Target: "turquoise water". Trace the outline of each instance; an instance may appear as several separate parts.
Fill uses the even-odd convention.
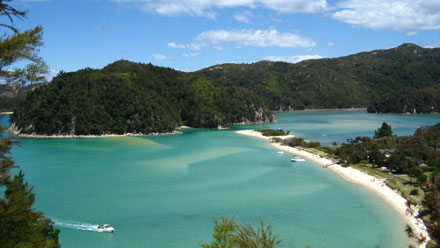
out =
[[[36,208],[55,220],[61,230],[60,241],[63,247],[198,247],[201,242],[210,242],[214,218],[221,216],[234,217],[239,221],[256,223],[260,219],[273,225],[275,233],[284,240],[284,247],[303,247],[310,244],[313,248],[324,247],[384,247],[388,248],[407,247],[407,241],[404,231],[404,223],[396,211],[370,191],[348,182],[332,172],[308,162],[292,164],[288,154],[280,155],[263,140],[234,134],[232,130],[187,130],[183,135],[143,137],[73,139],[22,139],[22,146],[13,148],[13,157],[24,171],[28,182],[35,186]],[[305,135],[308,139],[315,138],[323,142],[330,137],[340,137],[340,133],[361,134],[371,132],[381,124],[382,115],[370,115],[362,112],[302,113],[278,113],[279,124],[259,125],[259,127],[282,127]],[[397,133],[413,132],[418,126],[434,124],[440,120],[440,116],[385,116]],[[115,227],[116,232],[112,234],[92,232],[92,225],[108,223]],[[357,126],[351,126],[352,119],[357,120]]]
[[[236,128],[244,129],[251,128],[280,128],[284,130],[290,130],[293,134],[306,139],[319,141],[325,145],[331,145],[332,142],[346,142],[346,138],[354,138],[357,136],[374,136],[374,131],[381,126],[384,121],[391,125],[394,133],[400,136],[409,135],[413,135],[415,130],[422,126],[435,124],[440,122],[440,115],[416,115],[376,114],[367,114],[366,111],[330,111],[302,112],[276,112],[278,123],[273,123],[262,125],[237,126]]]

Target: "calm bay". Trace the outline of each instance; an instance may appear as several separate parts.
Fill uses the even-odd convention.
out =
[[[230,130],[206,130],[188,129],[181,135],[142,137],[96,138],[78,139],[21,139],[22,145],[13,149],[13,158],[25,173],[26,180],[35,187],[37,210],[44,211],[45,215],[53,219],[61,230],[60,241],[63,247],[198,247],[201,242],[210,242],[214,219],[221,216],[234,217],[240,222],[257,224],[259,218],[272,225],[286,247],[303,247],[310,244],[312,248],[324,247],[406,247],[408,243],[404,229],[405,223],[399,214],[382,199],[370,191],[347,181],[334,173],[310,162],[292,165],[289,154],[279,155],[266,141],[234,134],[235,129],[266,128],[281,128],[301,137],[328,145],[334,141],[341,142],[357,136],[371,136],[384,120],[390,124],[397,135],[410,135],[421,126],[440,123],[440,115],[390,115],[368,114],[364,111],[322,111],[318,112],[277,112],[278,123],[257,125],[235,126]],[[110,223],[117,230],[112,235],[88,231],[91,225]]]

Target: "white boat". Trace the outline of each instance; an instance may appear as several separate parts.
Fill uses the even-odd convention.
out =
[[[105,224],[101,226],[100,224],[97,228],[98,232],[113,232],[116,230],[108,224]]]
[[[302,162],[306,161],[306,160],[300,157],[296,157],[298,156],[294,157],[290,160],[293,162]]]
[[[285,152],[281,151],[276,152],[279,154],[285,154],[283,153]]]

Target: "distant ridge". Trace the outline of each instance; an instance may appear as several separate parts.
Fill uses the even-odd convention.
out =
[[[11,118],[18,132],[46,135],[57,134],[93,135],[108,134],[170,132],[180,125],[214,128],[226,126],[235,123],[255,123],[275,121],[269,110],[298,110],[312,108],[345,108],[368,107],[370,112],[393,112],[385,108],[380,108],[389,97],[402,92],[420,92],[411,96],[416,103],[422,101],[428,91],[438,90],[437,84],[440,83],[440,48],[428,49],[412,44],[404,44],[396,48],[360,53],[344,57],[308,60],[295,64],[265,61],[249,64],[222,64],[206,68],[196,72],[186,73],[167,68],[121,60],[108,65],[100,70],[87,68],[76,72],[62,73],[54,78],[52,82],[36,89],[28,94],[26,99],[14,110],[14,114]],[[438,98],[433,97],[429,102],[432,106],[415,107],[415,112],[439,112],[435,104]],[[414,112],[413,106],[405,105],[403,112]]]
[[[335,58],[314,59],[294,64],[283,62],[277,62],[263,61],[250,64],[227,64],[217,65],[200,70],[197,74],[221,84],[228,84],[233,83],[252,90],[263,97],[272,110],[287,110],[309,108],[336,108],[367,107],[382,95],[405,89],[422,89],[430,87],[440,82],[440,48],[431,49],[423,48],[414,44],[403,44],[392,49],[370,51],[343,57]]]

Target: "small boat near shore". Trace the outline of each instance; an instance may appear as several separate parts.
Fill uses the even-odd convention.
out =
[[[278,151],[277,154],[284,154],[284,152],[282,151]]]
[[[296,156],[292,158],[291,161],[294,162],[305,162],[306,160],[300,157]]]
[[[100,224],[97,228],[98,232],[109,232],[111,233],[115,231],[115,229],[108,224],[105,224],[101,226]]]

